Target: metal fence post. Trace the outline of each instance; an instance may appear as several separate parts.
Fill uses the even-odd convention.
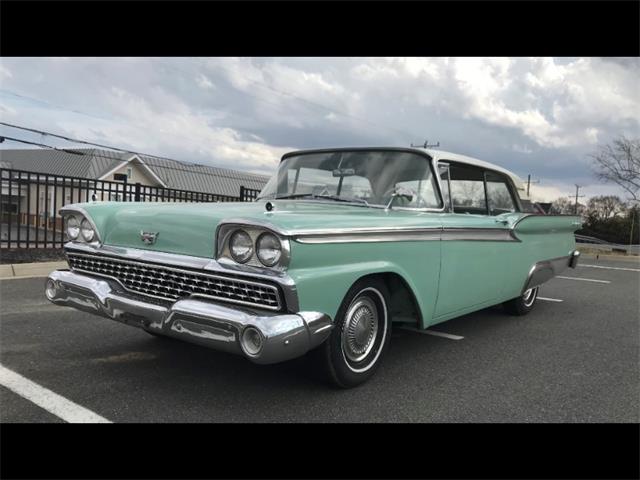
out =
[[[135,202],[139,202],[140,200],[140,195],[141,185],[138,181],[135,185],[135,198],[134,196]]]

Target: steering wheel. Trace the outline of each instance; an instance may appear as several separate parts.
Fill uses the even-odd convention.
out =
[[[415,200],[416,202],[416,208],[418,208],[422,202],[426,205],[426,202],[422,196],[418,194],[415,190],[407,187],[399,187],[403,190],[412,195],[412,201]],[[400,188],[396,186],[387,190],[383,195],[383,199],[390,195],[397,192],[397,190]]]

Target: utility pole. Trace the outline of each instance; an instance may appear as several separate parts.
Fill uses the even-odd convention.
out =
[[[580,187],[581,188],[583,187],[575,183],[576,188],[575,201],[574,215],[575,213],[577,216],[578,210],[578,198],[581,198],[585,196],[583,195],[578,195]]]
[[[540,180],[537,180],[532,182],[531,179],[531,174],[528,174],[527,187],[527,196],[529,196],[530,192],[530,187],[531,183],[536,184],[540,183]]]

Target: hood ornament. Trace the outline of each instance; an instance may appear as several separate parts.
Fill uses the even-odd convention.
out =
[[[157,237],[159,236],[159,232],[149,232],[141,231],[140,233],[140,237],[142,242],[147,245],[153,245],[156,241]]]

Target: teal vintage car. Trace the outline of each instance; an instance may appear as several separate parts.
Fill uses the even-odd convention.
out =
[[[46,281],[45,294],[50,301],[140,327],[150,333],[174,337],[244,356],[254,362],[266,364],[289,360],[310,352],[336,385],[350,388],[372,377],[389,345],[391,328],[402,324],[422,329],[492,305],[503,304],[510,314],[525,315],[534,307],[540,285],[579,260],[573,232],[581,227],[580,217],[535,215],[518,177],[504,168],[473,158],[437,150],[413,148],[342,148],[292,152],[284,155],[277,170],[254,203],[83,203],[62,208],[69,242],[64,246],[70,269],[54,271]]]

